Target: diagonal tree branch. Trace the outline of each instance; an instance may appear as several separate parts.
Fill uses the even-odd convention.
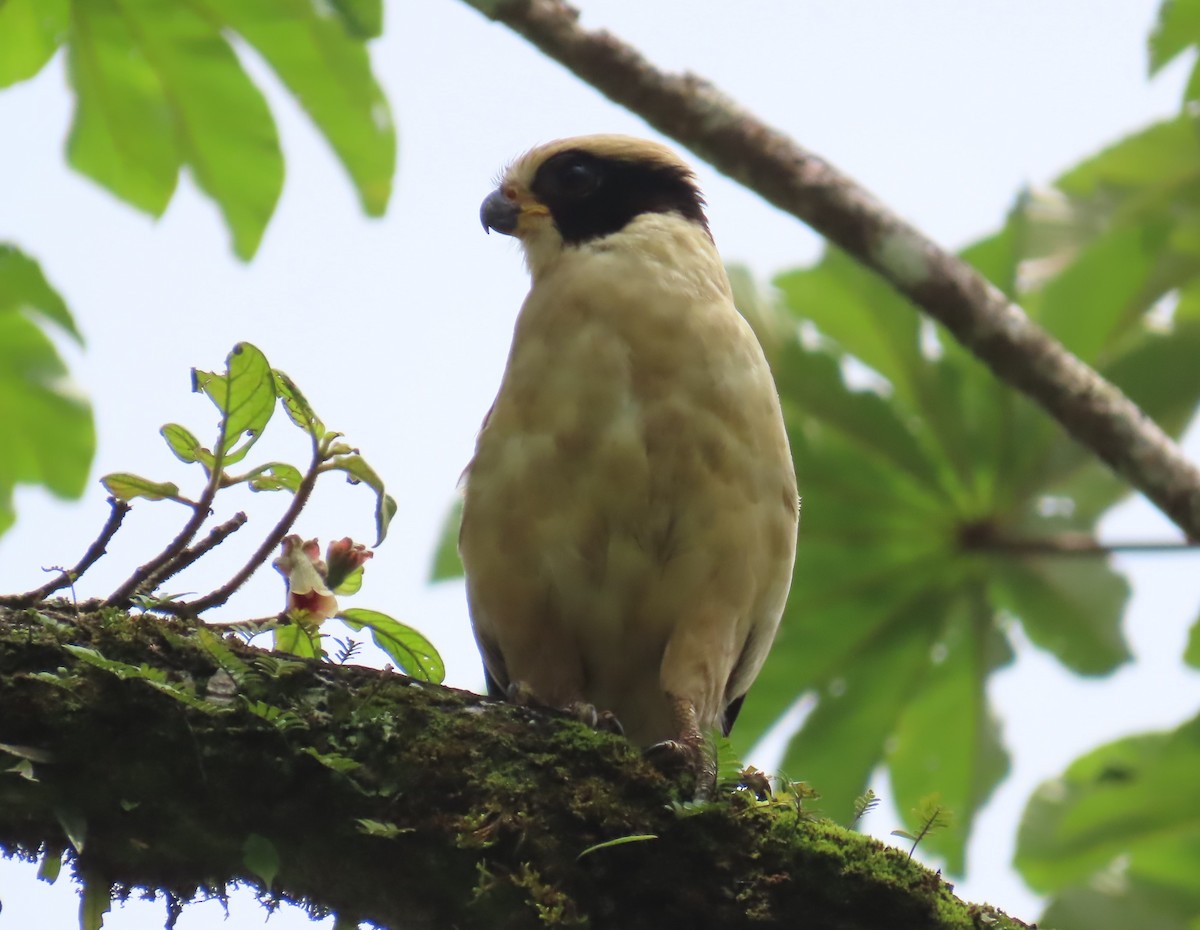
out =
[[[513,30],[588,83],[774,205],[796,216],[860,261],[939,322],[1004,381],[1026,393],[1050,413],[1078,440],[1150,499],[1192,539],[1200,539],[1200,471],[1184,457],[1176,444],[1118,389],[1069,352],[975,270],[900,218],[852,179],[735,103],[698,76],[663,73],[632,47],[607,32],[580,28],[577,11],[561,0],[465,0],[476,9]]]

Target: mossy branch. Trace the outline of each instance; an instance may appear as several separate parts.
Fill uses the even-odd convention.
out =
[[[894,849],[850,831],[798,817],[789,805],[738,797],[696,816],[678,817],[668,807],[677,790],[620,738],[593,732],[571,720],[370,669],[336,666],[263,652],[180,622],[111,611],[80,615],[47,607],[40,612],[0,610],[0,743],[28,753],[24,773],[0,773],[0,847],[27,856],[67,846],[62,815],[83,826],[73,869],[121,892],[156,888],[169,903],[237,881],[310,908],[394,928],[654,927],[965,928],[1020,926],[992,910],[963,904],[941,878]],[[278,852],[279,870],[266,890],[246,851],[267,842]],[[622,837],[646,834],[652,841],[610,845],[578,860],[581,851]]]

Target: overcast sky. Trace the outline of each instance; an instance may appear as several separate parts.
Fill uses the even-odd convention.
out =
[[[197,479],[171,457],[156,432],[164,422],[180,420],[204,438],[215,428],[210,404],[189,392],[189,367],[217,368],[236,341],[252,341],[299,383],[329,427],[343,431],[382,475],[401,505],[387,542],[374,559],[353,606],[376,607],[420,628],[444,651],[450,685],[478,689],[482,683],[460,584],[425,585],[436,533],[498,382],[526,279],[515,241],[481,233],[477,209],[502,164],[531,145],[557,137],[600,131],[654,133],[507,32],[454,0],[389,4],[385,38],[373,45],[374,66],[391,101],[401,137],[396,191],[386,219],[368,221],[326,145],[269,76],[262,77],[279,119],[288,166],[284,195],[257,257],[247,266],[233,258],[216,210],[185,178],[165,218],[155,223],[66,169],[61,153],[72,111],[61,56],[32,81],[0,93],[0,237],[33,255],[66,298],[88,340],[86,352],[68,352],[73,372],[95,406],[100,441],[94,475],[130,470],[195,488]],[[1021,185],[1042,183],[1105,143],[1177,109],[1184,69],[1147,82],[1145,47],[1155,0],[806,0],[799,2],[585,3],[584,24],[610,27],[665,67],[696,71],[858,179],[938,241],[956,247],[997,227]],[[1179,724],[1200,704],[1200,677],[1179,667],[1184,638],[1200,601],[1200,558],[1175,556],[1126,560],[1136,589],[1127,627],[1139,663],[1098,684],[1062,676],[1053,662],[1024,644],[1017,665],[996,676],[991,689],[1015,758],[1014,772],[979,820],[970,851],[970,874],[955,890],[1032,921],[1040,905],[1008,868],[1017,817],[1031,789],[1080,753],[1121,733]],[[40,566],[73,563],[108,514],[103,490],[94,483],[82,502],[61,504],[34,490],[18,494],[18,526],[0,541],[0,591],[24,590],[42,582]],[[747,263],[763,278],[814,259],[819,241],[806,229],[699,163],[717,243],[728,261]],[[54,889],[33,880],[33,866],[0,863],[0,929],[75,926],[76,896],[65,876]],[[79,595],[105,593],[174,534],[183,517],[175,505],[140,503]],[[372,496],[335,482],[319,492],[297,528],[305,536],[372,538]],[[1104,525],[1108,538],[1174,538],[1172,527],[1141,501],[1132,501]],[[224,513],[246,506],[252,523],[222,549],[248,553],[285,503],[279,497],[234,495]],[[264,570],[223,616],[267,615],[282,606],[279,578]],[[106,928],[161,927],[162,904],[133,903],[110,914]],[[245,895],[235,896],[226,928],[261,927],[264,914]],[[177,927],[198,930],[224,919],[219,906],[187,908]],[[271,454],[303,461],[304,444],[281,419],[270,427],[284,438]],[[224,579],[212,564],[182,578],[182,591],[205,591]],[[883,837],[900,823],[885,807],[866,826]],[[275,929],[313,926],[294,910],[271,918]]]

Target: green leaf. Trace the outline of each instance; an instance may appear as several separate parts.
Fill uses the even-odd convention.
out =
[[[1155,74],[1174,58],[1190,46],[1200,44],[1200,3],[1195,0],[1165,0],[1160,4],[1158,20],[1149,38],[1150,74]]]
[[[276,399],[275,384],[270,366],[262,352],[250,343],[243,342],[236,345],[226,359],[227,371],[221,374],[193,369],[193,390],[205,393],[222,414],[224,425],[222,443],[225,453],[223,464],[230,465],[241,461],[261,435],[273,413]],[[245,440],[240,447],[236,445],[244,436]]]
[[[310,0],[202,0],[207,8],[255,48],[299,101],[335,151],[358,188],[364,211],[373,216],[382,215],[389,199],[396,152],[395,132],[386,99],[371,73],[367,51],[361,40],[346,29],[346,21],[331,17]],[[353,18],[356,27],[381,28],[382,12],[377,5],[357,2],[338,11]]]
[[[840,250],[829,247],[819,264],[811,268],[787,272],[778,276],[774,282],[783,295],[786,306],[798,317],[812,321],[820,331],[834,340],[844,349],[888,380],[896,391],[908,399],[916,396],[924,363],[919,346],[919,320],[915,309],[878,278],[865,272]]]
[[[336,616],[355,632],[365,628],[370,629],[376,645],[386,653],[396,665],[412,677],[420,680],[441,683],[445,676],[444,664],[436,649],[425,637],[415,630],[378,611],[356,608],[342,611]]]
[[[63,42],[66,36],[68,23],[68,0],[4,0],[0,5],[0,88],[29,78],[38,73]]]
[[[179,424],[169,423],[160,428],[160,432],[173,454],[181,461],[185,463],[193,463],[203,461],[210,466],[213,460],[212,455],[189,430]]]
[[[377,537],[374,547],[378,547],[384,540],[389,525],[397,510],[396,501],[385,492],[382,480],[359,454],[347,454],[339,456],[328,463],[328,469],[344,471],[352,483],[365,483],[376,492],[377,500],[375,517],[376,521]]]
[[[445,516],[439,536],[429,580],[434,582],[459,578],[465,575],[458,547],[463,505],[463,500],[460,495],[453,503]]]
[[[68,372],[52,342],[38,322],[52,321],[77,341],[83,341],[63,301],[46,280],[38,264],[11,246],[0,244],[0,421],[4,426],[4,438],[0,461],[0,534],[15,520],[11,495],[17,484],[39,484],[60,497],[79,497],[85,486],[95,447],[95,431],[90,407],[70,382]]]
[[[277,395],[283,403],[285,411],[292,422],[319,440],[326,432],[324,425],[317,416],[303,394],[288,375],[277,369],[273,369],[272,374]]]
[[[51,885],[55,884],[61,872],[63,858],[61,849],[55,848],[46,848],[37,872],[38,879]]]
[[[659,839],[657,834],[634,834],[620,837],[593,845],[588,847],[578,854],[576,862],[595,852],[601,850],[633,843],[645,842]]]
[[[1200,904],[1196,895],[1162,888],[1123,867],[1123,863],[1119,862],[1099,873],[1087,884],[1066,888],[1055,895],[1037,925],[1060,930],[1190,930],[1196,930]],[[1200,859],[1193,852],[1178,859],[1182,868],[1191,868],[1193,875],[1200,873]]]
[[[130,204],[155,216],[161,216],[172,197],[184,158],[176,132],[174,115],[161,79],[136,34],[136,19],[124,16],[118,0],[91,0],[85,3],[72,3],[68,51],[69,76],[76,95],[76,111],[66,146],[70,165]]]
[[[302,483],[303,477],[299,469],[287,463],[273,462],[255,468],[246,474],[244,479],[253,491],[266,491],[285,490],[295,493]]]
[[[341,18],[344,26],[349,33],[364,39],[377,38],[382,34],[384,14],[382,0],[332,0],[332,8]]]
[[[335,586],[332,590],[335,595],[352,595],[357,593],[361,589],[364,575],[364,566],[359,566],[352,571],[340,582]]]
[[[274,649],[278,651],[307,658],[319,658],[321,654],[320,636],[295,623],[289,623],[278,627],[273,631]]]
[[[243,844],[243,862],[247,869],[261,880],[268,890],[272,885],[280,869],[280,856],[274,844],[266,838],[256,833],[250,833]]]
[[[128,473],[112,473],[101,478],[101,483],[112,496],[122,500],[129,501],[140,497],[150,500],[172,500],[187,503],[180,498],[178,485],[171,482],[156,482]]]
[[[855,799],[862,794],[871,771],[882,756],[885,739],[895,728],[908,701],[918,689],[930,665],[930,656],[947,604],[935,593],[925,594],[894,611],[844,667],[844,671],[823,685],[816,707],[790,742],[781,768],[792,778],[809,782],[821,796],[821,813],[839,822],[849,823],[853,816]]]
[[[1185,650],[1184,657],[1184,661],[1189,665],[1195,668],[1200,668],[1200,619],[1197,619],[1189,631],[1188,640]]]
[[[55,807],[54,812],[69,842],[76,853],[82,853],[86,845],[87,831],[87,823],[82,813],[77,809],[65,807]]]
[[[1118,913],[1130,914],[1151,892],[1157,903],[1150,906],[1149,913],[1184,914],[1194,921],[1200,914],[1200,888],[1195,879],[1200,872],[1200,796],[1195,789],[1196,772],[1200,770],[1200,717],[1172,731],[1129,736],[1098,748],[1073,762],[1062,776],[1043,784],[1028,803],[1020,827],[1015,865],[1036,890],[1063,895],[1052,902],[1050,910],[1074,922],[1054,924],[1064,928],[1084,926],[1077,920],[1107,899]],[[1124,926],[1195,926],[1191,924],[1148,923],[1146,916]]]
[[[95,876],[83,875],[81,879],[80,930],[102,930],[105,916],[111,909],[111,887],[108,882],[98,880]]]
[[[888,766],[898,808],[920,809],[924,799],[936,794],[942,807],[957,814],[936,831],[929,831],[922,840],[921,850],[944,857],[947,871],[961,875],[967,867],[964,856],[970,821],[1008,771],[1008,758],[1000,742],[999,725],[989,705],[985,688],[989,673],[1011,660],[1011,652],[997,630],[985,605],[976,604],[973,610],[965,601],[956,605],[939,640],[931,647],[931,664],[922,687],[906,706],[889,741]]]
[[[1018,616],[1026,633],[1035,644],[1051,652],[1066,666],[1079,674],[1092,675],[1108,673],[1131,658],[1121,630],[1121,618],[1129,593],[1128,582],[1109,567],[1106,561],[1081,558],[1044,556],[1031,558],[998,558],[994,567],[992,595],[996,604]]]

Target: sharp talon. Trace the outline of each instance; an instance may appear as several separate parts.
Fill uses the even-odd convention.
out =
[[[591,728],[597,728],[598,720],[598,714],[594,705],[584,702],[575,702],[562,708],[563,712],[573,717]]]
[[[512,681],[505,690],[506,701],[520,706],[529,707],[542,706],[540,702],[526,683],[522,681]]]
[[[624,730],[622,725],[614,713],[610,711],[603,711],[598,715],[598,719],[595,725],[596,729],[606,732],[609,732],[620,736],[624,736]]]

